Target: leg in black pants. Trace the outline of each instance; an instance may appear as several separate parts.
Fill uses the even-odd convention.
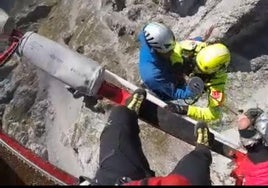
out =
[[[124,177],[128,177],[133,180],[137,180],[152,176],[154,176],[154,172],[150,170],[148,162],[142,150],[139,134],[138,118],[137,114],[133,111],[124,106],[118,106],[113,108],[109,117],[108,123],[103,132],[100,139],[100,154],[99,163],[100,165],[96,175],[95,181],[97,181],[97,184],[104,185],[114,185],[116,181],[120,178]]]
[[[193,185],[211,185],[210,174],[210,165],[212,161],[212,158],[211,153],[208,147],[202,145],[197,147],[193,151],[188,154],[181,159],[171,174],[177,174],[182,175],[188,179],[191,183]]]

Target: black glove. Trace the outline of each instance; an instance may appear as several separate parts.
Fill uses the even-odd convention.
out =
[[[171,112],[183,115],[187,115],[188,109],[188,105],[181,105],[175,104],[171,102],[167,102],[167,104],[166,109],[171,111]]]
[[[72,94],[75,99],[77,99],[83,96],[86,96],[77,90],[71,87],[67,86],[66,85],[66,89]]]
[[[84,102],[86,107],[89,108],[96,105],[97,103],[98,105],[98,98],[97,97],[89,96],[84,96],[83,102]]]
[[[103,110],[99,108],[95,108],[95,105],[99,104],[98,103],[98,99],[102,99],[101,97],[95,96],[88,96],[71,87],[67,86],[66,85],[67,90],[71,93],[72,93],[73,97],[76,99],[83,97],[83,102],[85,103],[85,107],[86,107],[92,110],[92,111],[104,113],[104,111]]]

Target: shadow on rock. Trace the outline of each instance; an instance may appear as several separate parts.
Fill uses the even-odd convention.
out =
[[[239,54],[235,53],[232,53],[231,56],[231,60],[228,70],[228,72],[239,72],[237,71],[244,72],[248,72],[252,71],[251,66],[250,60],[244,57]]]
[[[182,17],[191,16],[198,12],[199,7],[204,5],[206,4],[206,0],[179,0],[181,1],[176,0],[172,0],[168,3],[170,3],[170,11],[178,14]]]
[[[268,36],[267,38],[268,28],[268,1],[261,0],[250,13],[245,15],[234,25],[228,30],[227,37],[228,39],[226,40],[231,51],[241,55],[245,58],[250,60],[254,59],[263,55],[268,55]]]

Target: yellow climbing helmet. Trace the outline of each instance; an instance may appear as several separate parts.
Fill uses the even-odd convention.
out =
[[[214,73],[223,68],[227,68],[228,64],[229,65],[231,57],[230,53],[227,47],[224,45],[220,43],[216,43],[216,44],[209,45],[206,47],[205,47],[199,51],[196,57],[196,61],[197,67],[199,71],[200,72],[204,74],[210,74]]]

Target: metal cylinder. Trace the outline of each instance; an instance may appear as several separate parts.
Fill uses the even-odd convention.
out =
[[[42,36],[36,33],[31,32],[27,32],[23,37],[19,45],[18,49],[18,53],[20,57],[25,57],[28,61],[57,79],[87,95],[92,96],[96,95],[101,85],[104,80],[104,69],[95,61],[74,51],[69,48],[49,39]]]

